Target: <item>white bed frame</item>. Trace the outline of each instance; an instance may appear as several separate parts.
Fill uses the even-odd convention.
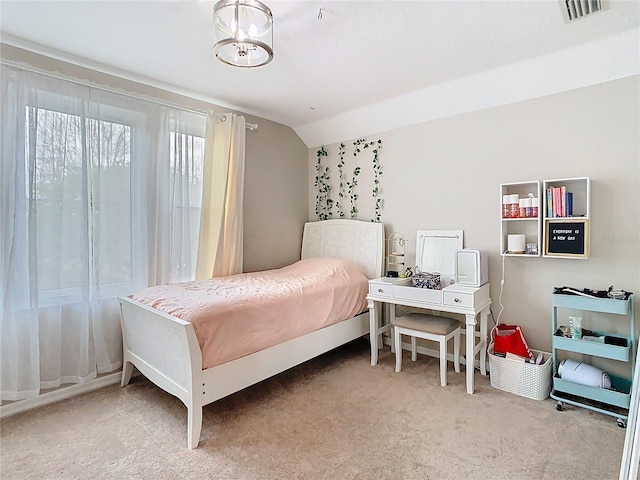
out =
[[[154,309],[126,297],[119,297],[123,343],[123,368],[121,384],[124,388],[129,383],[134,366],[146,377],[158,386],[181,400],[188,409],[188,447],[192,449],[198,446],[202,424],[202,407],[369,333],[369,317],[367,312],[325,328],[209,369],[202,370],[202,357],[194,329],[190,323]],[[338,219],[305,223],[301,258],[323,257],[342,258],[360,264],[370,279],[382,276],[384,249],[384,228],[382,224],[352,220]]]

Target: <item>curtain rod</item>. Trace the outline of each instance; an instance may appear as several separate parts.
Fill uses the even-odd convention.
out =
[[[0,63],[4,65],[56,79],[62,80],[115,94],[122,95],[131,98],[145,101],[195,114],[206,115],[206,111],[190,108],[167,102],[148,96],[121,91],[116,89],[97,84],[93,82],[68,77],[64,75],[59,75],[30,66],[19,65],[11,61],[4,59],[0,59]],[[254,131],[258,129],[258,124],[247,122],[245,125],[247,130]]]

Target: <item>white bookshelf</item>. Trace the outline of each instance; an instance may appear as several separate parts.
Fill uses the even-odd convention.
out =
[[[544,180],[542,188],[543,202],[542,212],[543,224],[542,236],[543,242],[542,257],[559,258],[571,258],[586,259],[589,255],[590,233],[590,204],[591,188],[589,176]],[[572,198],[569,202],[569,193]]]
[[[500,230],[501,244],[501,256],[508,256],[532,258],[541,256],[541,219],[543,214],[542,209],[543,202],[541,196],[541,185],[540,181],[525,181],[527,182],[504,183],[500,185],[500,208],[501,226]],[[513,196],[518,195],[518,216],[505,216],[503,210],[504,206],[505,196]],[[508,250],[509,240],[509,235],[525,235],[525,251],[521,253],[512,252]],[[521,215],[519,203],[520,199],[531,199],[532,197],[538,200],[537,214],[533,215],[534,206],[528,207],[532,209],[527,217],[527,213]],[[526,253],[526,244],[535,244],[535,253]]]

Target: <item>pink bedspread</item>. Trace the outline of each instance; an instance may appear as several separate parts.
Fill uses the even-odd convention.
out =
[[[202,353],[204,369],[250,354],[352,317],[365,310],[368,279],[358,265],[337,259],[323,258],[310,258],[280,269],[221,277],[205,280],[150,287],[130,297],[135,300],[189,322],[193,325]]]

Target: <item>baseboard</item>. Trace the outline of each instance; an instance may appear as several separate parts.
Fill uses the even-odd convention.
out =
[[[57,390],[42,394],[35,398],[17,401],[0,407],[0,418],[2,418],[66,399],[111,385],[119,383],[121,379],[122,372],[114,372],[92,380],[86,383],[73,385],[61,388]]]

